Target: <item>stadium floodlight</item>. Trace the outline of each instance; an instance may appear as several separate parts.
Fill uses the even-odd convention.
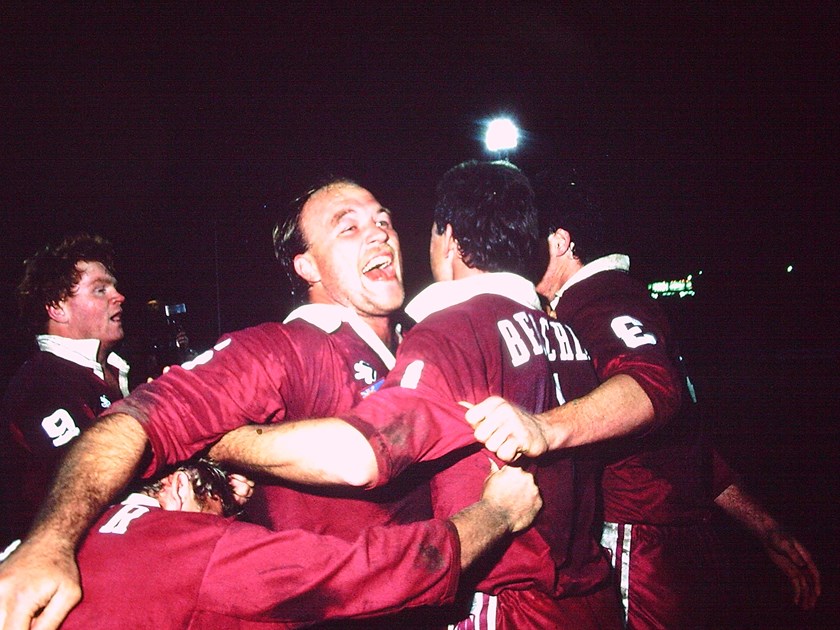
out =
[[[519,140],[519,130],[512,120],[508,118],[497,118],[490,121],[487,126],[485,137],[485,145],[488,151],[500,153],[508,151],[516,148]]]

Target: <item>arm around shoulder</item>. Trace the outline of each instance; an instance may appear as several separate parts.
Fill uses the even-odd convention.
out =
[[[146,435],[141,425],[133,418],[124,414],[114,414],[102,418],[76,440],[61,465],[47,497],[30,532],[23,542],[0,567],[0,628],[29,628],[30,620],[38,615],[38,628],[56,628],[80,598],[79,576],[74,557],[76,548],[90,525],[132,477],[146,447]]]
[[[365,436],[348,423],[338,418],[325,418],[264,425],[248,425],[229,432],[211,449],[210,455],[218,461],[238,466],[251,471],[270,475],[290,481],[313,485],[346,485],[360,487],[372,487],[378,480],[378,467],[373,450]]]

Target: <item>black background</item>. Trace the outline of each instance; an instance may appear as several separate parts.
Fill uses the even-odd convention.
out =
[[[815,615],[792,613],[784,583],[751,539],[725,523],[720,525],[740,573],[732,625],[747,627],[824,627],[836,617],[838,486],[838,324],[836,247],[838,243],[838,77],[840,12],[835,2],[794,3],[706,3],[666,7],[631,2],[529,3],[459,2],[412,7],[369,3],[293,3],[271,10],[252,4],[92,3],[84,7],[36,5],[2,9],[2,163],[0,235],[4,379],[26,353],[27,345],[16,326],[12,294],[26,256],[69,231],[88,230],[107,236],[116,245],[129,345],[140,330],[140,306],[150,298],[186,303],[192,343],[206,348],[219,333],[279,317],[288,309],[269,243],[275,208],[300,192],[317,173],[330,171],[359,177],[395,215],[403,245],[409,295],[428,281],[427,242],[434,182],[449,167],[465,159],[489,157],[482,148],[482,123],[495,114],[510,114],[524,130],[523,143],[509,158],[531,173],[547,165],[574,167],[599,190],[604,204],[621,215],[635,275],[646,281],[696,274],[697,297],[666,303],[678,325],[703,404],[714,421],[719,444],[758,496],[794,530],[817,557],[828,591]]]

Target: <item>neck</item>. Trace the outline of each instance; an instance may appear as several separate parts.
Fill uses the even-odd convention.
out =
[[[537,285],[537,292],[546,299],[551,300],[570,278],[582,268],[583,264],[576,258],[563,257],[552,257],[546,272],[543,277]]]
[[[100,343],[97,354],[97,361],[104,366],[108,357],[111,352],[112,348],[110,345],[107,345],[100,341]]]
[[[487,273],[485,271],[470,267],[463,263],[462,259],[458,256],[452,266],[452,279],[457,280]]]
[[[360,315],[361,319],[366,322],[380,339],[389,349],[393,348],[392,344],[393,340],[393,327],[389,316],[370,316]]]

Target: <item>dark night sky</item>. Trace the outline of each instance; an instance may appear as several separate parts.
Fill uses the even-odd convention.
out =
[[[0,23],[2,102],[0,265],[5,353],[17,350],[11,294],[27,254],[68,232],[84,229],[108,236],[117,247],[119,279],[133,310],[152,297],[188,304],[192,337],[208,345],[222,331],[281,317],[286,308],[270,246],[271,208],[294,197],[319,173],[329,171],[356,176],[396,213],[412,294],[427,278],[427,242],[434,182],[446,169],[465,159],[483,157],[480,122],[497,113],[510,113],[525,131],[525,141],[511,159],[530,173],[546,166],[573,166],[600,192],[604,205],[620,215],[636,275],[649,281],[704,270],[703,294],[690,306],[670,306],[685,333],[710,400],[721,407],[719,431],[764,498],[782,509],[788,500],[800,507],[785,514],[823,557],[837,558],[835,537],[824,535],[814,511],[837,515],[838,389],[833,381],[838,358],[836,249],[840,238],[838,165],[840,58],[840,4],[806,0],[799,2],[656,3],[614,2],[536,3],[455,2],[399,7],[394,3],[287,3],[273,10],[254,4],[197,3],[186,9],[162,3],[103,3],[97,8],[4,8]]]
[[[89,229],[108,235],[118,247],[122,285],[135,305],[150,297],[184,301],[214,329],[218,265],[221,325],[226,330],[278,315],[283,309],[267,237],[273,213],[263,206],[292,198],[315,174],[327,170],[360,175],[387,206],[394,208],[412,266],[410,289],[426,280],[425,241],[433,183],[445,169],[466,158],[483,157],[480,122],[495,113],[510,112],[524,129],[527,139],[512,159],[531,172],[548,165],[571,164],[598,187],[606,203],[626,216],[627,246],[643,276],[680,275],[704,267],[741,268],[754,273],[796,262],[805,270],[829,250],[837,233],[837,160],[838,10],[827,3],[805,3],[791,11],[772,6],[653,10],[623,3],[595,3],[586,8],[558,8],[555,4],[451,3],[445,8],[361,8],[329,4],[319,8],[233,9],[218,3],[202,9],[151,8],[143,3],[123,3],[123,8],[22,10],[3,19],[4,64],[2,226],[4,287],[17,281],[21,259],[46,241],[73,229]]]

